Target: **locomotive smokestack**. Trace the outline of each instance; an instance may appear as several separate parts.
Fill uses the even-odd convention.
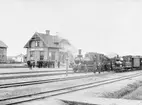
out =
[[[81,49],[77,50],[79,51],[78,57],[81,58],[83,57],[81,53],[83,51]]]
[[[79,51],[79,55],[81,55],[82,50],[80,48]]]

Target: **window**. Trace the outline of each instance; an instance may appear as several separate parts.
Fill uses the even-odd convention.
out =
[[[35,47],[35,41],[32,41],[31,43],[31,47]]]
[[[49,54],[49,59],[51,60],[55,60],[55,51],[50,51]]]
[[[44,51],[40,51],[40,60],[44,60]]]
[[[30,51],[30,57],[34,57],[34,51]]]
[[[40,41],[36,41],[36,47],[40,47]]]
[[[0,54],[4,54],[4,49],[0,49]]]
[[[44,46],[42,41],[40,41],[40,47],[43,47]]]

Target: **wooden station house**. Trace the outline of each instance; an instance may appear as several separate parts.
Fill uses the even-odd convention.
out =
[[[26,44],[24,47],[25,48],[27,48],[27,61],[30,60],[35,60],[35,62],[40,61],[38,60],[43,60],[58,61],[59,59],[59,52],[60,46],[58,38],[56,35],[52,36],[54,35],[50,35],[50,30],[46,30],[46,31],[45,35],[44,33],[40,33],[36,32],[34,34],[31,38]]]

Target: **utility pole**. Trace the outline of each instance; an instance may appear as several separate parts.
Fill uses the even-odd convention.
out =
[[[69,60],[67,55],[66,62],[66,76],[68,76],[68,60]]]

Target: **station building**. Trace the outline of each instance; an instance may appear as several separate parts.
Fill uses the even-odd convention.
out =
[[[7,61],[7,47],[8,47],[4,42],[0,41],[0,63],[3,63]]]
[[[59,58],[59,49],[61,48],[59,42],[59,41],[56,35],[52,36],[54,35],[50,35],[50,30],[46,30],[46,31],[45,35],[44,33],[40,33],[36,32],[34,34],[29,40],[24,47],[25,48],[27,48],[27,60],[33,60],[37,61],[42,60],[46,60],[57,61],[59,60],[58,56]]]

